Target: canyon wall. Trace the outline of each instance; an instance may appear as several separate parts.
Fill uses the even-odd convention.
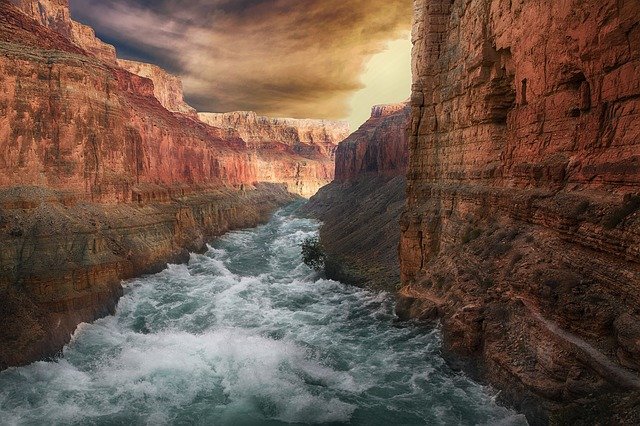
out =
[[[197,114],[196,110],[185,102],[184,98],[182,82],[179,77],[170,74],[156,65],[127,60],[117,59],[118,66],[134,74],[150,79],[154,85],[154,94],[163,107],[172,112],[177,112],[197,118]]]
[[[305,197],[313,196],[319,189],[334,179],[334,155],[337,144],[349,136],[349,126],[347,122],[337,121],[262,117],[253,112],[240,112],[226,113],[198,113],[200,120],[212,126],[227,130],[232,134],[238,134],[247,144],[249,148],[260,155],[257,180],[264,182],[285,182],[290,190]]]
[[[262,183],[263,168],[290,169],[302,159],[319,170],[331,163],[328,144],[317,148],[313,157],[292,153],[284,142],[259,150],[241,138],[236,130],[205,125],[182,99],[179,81],[156,67],[117,62],[114,49],[96,39],[93,30],[71,20],[66,0],[14,0],[0,3],[0,215],[0,321],[0,369],[53,355],[63,347],[79,322],[90,321],[111,311],[122,292],[119,280],[162,268],[167,261],[184,260],[188,250],[201,250],[208,239],[234,228],[252,226],[267,219],[270,211],[294,198],[293,192],[307,193],[319,183],[314,176],[299,174],[295,184],[278,176]]]
[[[90,54],[97,57],[103,61],[114,64],[116,60],[116,52],[114,47],[108,44],[103,42],[95,36],[94,30],[90,27],[82,24],[71,19],[68,0],[7,0],[41,25],[50,28]]]
[[[400,236],[399,219],[404,206],[405,176],[408,158],[407,130],[410,109],[406,103],[374,106],[369,120],[339,145],[336,151],[336,179],[317,193],[304,208],[306,212],[323,221],[320,231],[320,240],[327,255],[326,274],[331,278],[370,288],[394,291],[400,282],[399,264],[397,250]]]
[[[408,159],[408,148],[406,130],[410,108],[406,102],[396,104],[378,105],[373,107],[370,119],[339,146],[336,155],[336,181],[343,181],[353,180],[370,173],[386,176],[405,176]]]
[[[401,299],[397,310],[400,316],[442,321],[446,351],[455,363],[491,381],[502,390],[501,397],[525,412],[533,423],[639,423],[640,393],[640,153],[640,3],[634,1],[415,0],[412,109],[406,210],[401,221]]]

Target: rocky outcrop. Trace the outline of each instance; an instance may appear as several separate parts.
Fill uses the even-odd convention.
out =
[[[10,0],[7,2],[11,3],[38,23],[43,26],[51,29],[57,33],[68,39],[72,39],[72,23],[68,0]]]
[[[88,26],[71,20],[71,40],[91,55],[96,57],[102,61],[113,64],[116,59],[116,50],[114,46],[103,42],[98,38],[96,37],[94,29]]]
[[[49,28],[62,36],[91,55],[96,57],[103,61],[114,64],[116,60],[116,52],[114,47],[103,42],[95,36],[94,30],[90,27],[77,22],[71,19],[68,0],[7,0],[41,25]]]
[[[154,94],[163,107],[170,111],[184,114],[197,118],[197,114],[196,110],[184,101],[183,87],[182,82],[179,77],[170,74],[156,65],[127,60],[117,59],[118,66],[134,74],[150,79],[154,85]]]
[[[323,120],[276,118],[262,117],[253,112],[233,112],[231,113],[198,113],[200,120],[212,126],[227,130],[230,136],[238,134],[247,143],[248,147],[260,157],[257,172],[257,179],[262,182],[285,182],[290,190],[305,197],[314,196],[318,189],[332,181],[334,176],[334,154],[337,144],[349,135],[349,123]]]
[[[408,156],[407,129],[410,109],[404,104],[373,106],[371,118],[339,145],[336,154],[336,179],[317,193],[305,207],[305,211],[323,221],[320,231],[321,242],[327,254],[326,273],[331,278],[371,288],[394,291],[400,283],[399,265],[397,250],[400,236],[399,219],[404,206],[405,178]]]
[[[287,188],[305,193],[318,182],[301,173],[295,186],[277,175],[266,184],[260,179],[271,170],[287,169],[304,157],[290,152],[286,143],[256,150],[235,131],[205,125],[185,103],[179,90],[171,97],[169,91],[180,87],[176,80],[155,68],[137,69],[140,74],[152,69],[151,80],[121,67],[99,43],[88,48],[94,32],[70,20],[65,1],[18,1],[18,8],[8,2],[0,2],[0,195],[0,347],[0,369],[26,363],[57,353],[80,321],[90,321],[111,311],[121,293],[120,280],[163,267],[167,261],[184,260],[186,250],[200,250],[208,239],[230,229],[257,225],[276,207],[295,198]],[[305,157],[307,164],[331,162],[321,147],[314,158]]]
[[[417,0],[414,33],[412,115],[406,210],[402,218],[400,315],[442,320],[446,352],[461,365],[481,375],[503,390],[501,396],[525,412],[533,423],[638,422],[640,358],[637,349],[638,334],[630,324],[640,321],[640,98],[640,4],[634,1],[481,1]]]

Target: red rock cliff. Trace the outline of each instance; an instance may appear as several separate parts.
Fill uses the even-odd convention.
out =
[[[105,62],[114,63],[116,59],[116,52],[114,47],[101,41],[95,36],[95,32],[92,28],[72,20],[70,15],[69,4],[68,0],[7,0],[15,5],[26,14],[41,25],[49,28],[83,49],[90,54],[97,57]]]
[[[405,176],[408,159],[407,127],[411,108],[405,103],[399,104],[379,105],[372,108],[371,118],[339,145],[336,154],[336,180],[341,181],[353,179],[368,173],[389,176]]]
[[[278,118],[262,117],[253,112],[233,112],[231,113],[198,113],[199,119],[210,125],[228,130],[231,134],[238,134],[260,158],[257,173],[257,180],[264,182],[286,182],[290,191],[309,197],[313,195],[323,186],[331,182],[334,176],[334,154],[337,144],[349,135],[349,124],[344,122],[321,120]]]
[[[637,423],[640,362],[640,123],[640,3],[634,0],[596,1],[419,0],[415,2],[412,114],[406,210],[402,218],[401,263],[403,300],[398,311],[405,316],[442,317],[446,349],[504,390],[503,396],[518,404],[533,422],[625,422]]]
[[[179,77],[170,74],[156,65],[126,60],[117,59],[118,66],[132,73],[152,80],[154,85],[154,95],[166,109],[173,112],[177,112],[196,117],[196,110],[184,101],[183,88],[182,82]]]

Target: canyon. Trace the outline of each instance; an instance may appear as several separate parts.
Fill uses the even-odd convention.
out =
[[[0,175],[0,315],[4,326],[0,332],[0,370],[55,355],[69,339],[77,324],[91,321],[112,312],[121,293],[121,279],[163,269],[167,262],[187,260],[189,251],[202,251],[210,239],[232,229],[253,226],[266,220],[274,209],[300,196],[307,196],[333,179],[333,147],[349,132],[344,123],[306,121],[288,122],[286,129],[272,131],[267,138],[264,128],[248,141],[232,128],[208,125],[184,100],[180,80],[154,65],[116,59],[115,49],[99,40],[92,29],[71,19],[67,0],[15,0],[0,3]],[[300,141],[292,143],[291,131],[300,131]]]
[[[400,270],[402,283],[397,310],[400,317],[442,322],[445,352],[453,365],[492,383],[501,390],[501,399],[525,412],[532,424],[593,424],[638,424],[640,420],[640,310],[640,60],[640,4],[635,1],[484,1],[415,0],[413,72],[406,207],[401,219]]]
[[[275,209],[300,197],[311,198],[302,211],[322,221],[319,234],[326,255],[325,268],[328,278],[396,294],[396,317],[442,331],[442,350],[424,350],[437,361],[440,351],[454,370],[461,370],[501,391],[497,399],[525,414],[530,424],[640,424],[640,25],[640,4],[635,0],[414,0],[412,93],[409,102],[373,106],[370,119],[351,135],[346,122],[264,117],[249,111],[200,113],[186,103],[181,80],[156,65],[118,59],[115,48],[99,40],[92,28],[71,20],[68,0],[13,0],[0,2],[0,133],[0,322],[0,370],[58,355],[78,325],[112,313],[123,292],[121,280],[154,272],[208,250],[207,242],[228,231],[264,223]],[[298,290],[286,287],[296,307]],[[273,230],[288,225],[274,220]]]

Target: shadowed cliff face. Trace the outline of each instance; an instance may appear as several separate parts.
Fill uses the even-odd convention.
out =
[[[0,330],[0,368],[30,362],[56,353],[67,341],[79,322],[90,321],[111,311],[121,293],[120,279],[163,267],[167,261],[184,259],[185,250],[201,250],[207,240],[230,229],[251,226],[265,220],[274,208],[293,199],[291,192],[308,194],[332,178],[332,139],[307,141],[313,154],[291,150],[287,141],[275,141],[260,149],[242,139],[237,131],[204,124],[183,100],[178,79],[151,65],[116,62],[114,52],[95,38],[92,31],[70,20],[66,1],[14,1],[20,9],[7,2],[0,3],[0,211],[0,322],[8,325]],[[302,170],[303,163],[309,172],[290,173],[296,180],[292,183],[286,173],[273,173],[269,170]]]
[[[544,422],[550,410],[555,421],[586,421],[590,418],[637,423],[639,361],[640,317],[640,126],[640,4],[634,1],[460,1],[420,0],[415,2],[412,114],[406,210],[402,218],[401,261],[402,283],[400,313],[406,316],[443,319],[446,349],[506,391],[502,396],[518,404],[535,421]],[[613,391],[626,389],[637,392],[610,396]]]
[[[346,140],[339,145],[336,155],[336,180],[341,181],[352,180],[369,173],[385,176],[405,176],[408,159],[407,128],[410,109],[406,103],[399,104],[379,105],[373,107],[370,119]]]
[[[406,180],[405,176],[408,157],[407,131],[410,109],[406,104],[373,106],[371,118],[339,145],[336,154],[336,180],[322,189],[310,201],[305,210],[324,222],[320,230],[321,242],[328,255],[326,270],[328,276],[341,281],[393,292],[400,283],[399,265],[397,250],[400,236],[399,219],[403,208]]]

